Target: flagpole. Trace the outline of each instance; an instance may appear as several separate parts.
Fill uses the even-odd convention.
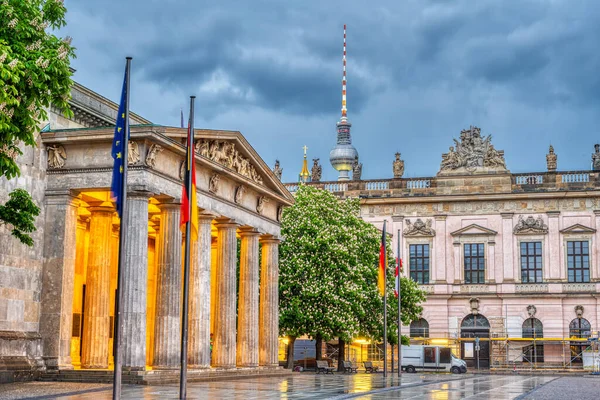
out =
[[[192,207],[197,207],[197,204],[192,204],[192,197],[191,193],[192,187],[192,167],[190,163],[195,163],[194,136],[194,106],[195,96],[190,96],[190,112],[189,116],[190,120],[189,137],[186,150],[187,158],[187,168],[189,172],[187,175],[186,190],[188,198],[189,208],[188,213],[189,217],[186,223],[185,253],[184,264],[183,302],[182,313],[181,350],[180,385],[180,399],[186,399],[187,393],[187,381],[188,325],[189,278],[190,274],[190,255],[191,233],[191,225]],[[191,156],[188,155],[191,150]]]
[[[401,231],[398,229],[398,241],[397,245],[398,263],[398,286],[397,290],[398,294],[398,314],[397,318],[398,330],[398,376],[400,379],[402,368],[401,366],[402,362],[402,352],[401,345],[402,347],[401,338],[402,338],[401,333],[401,271],[402,262],[401,245],[401,239],[400,235]]]
[[[115,322],[116,330],[113,343],[114,353],[113,400],[119,400],[121,396],[122,364],[121,344],[122,328],[122,320],[121,316],[122,308],[122,298],[121,294],[123,269],[126,259],[125,249],[127,233],[128,210],[127,203],[127,180],[128,164],[127,157],[124,155],[121,189],[121,206],[122,210],[121,214],[119,232],[119,251],[118,256],[117,279]],[[132,57],[126,57],[126,98],[123,136],[122,141],[125,154],[127,154],[128,149],[129,131],[130,127],[129,120],[130,79],[130,70]]]
[[[387,376],[387,268],[387,262],[386,229],[386,222],[384,219],[383,231],[383,235],[384,267],[384,332],[383,336],[384,342],[384,351],[383,377],[386,378]]]

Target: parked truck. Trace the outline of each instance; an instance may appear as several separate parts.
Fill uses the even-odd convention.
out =
[[[456,357],[452,353],[451,348],[442,346],[418,345],[403,346],[401,348],[401,363],[402,369],[409,373],[413,373],[417,371],[433,371],[459,373],[465,373],[467,370],[466,362]]]

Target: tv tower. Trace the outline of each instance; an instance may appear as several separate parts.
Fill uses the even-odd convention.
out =
[[[351,125],[347,117],[346,96],[346,26],[344,23],[343,61],[342,97],[341,119],[337,122],[337,144],[330,152],[330,164],[339,172],[338,181],[349,180],[349,173],[352,169],[352,164],[358,156],[358,152],[352,145],[351,137],[350,133]]]

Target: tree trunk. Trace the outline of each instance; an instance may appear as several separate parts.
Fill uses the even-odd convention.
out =
[[[322,337],[319,333],[316,337],[316,360],[322,360]]]
[[[338,339],[338,372],[344,372],[344,369],[343,362],[345,359],[345,341],[339,338]]]
[[[286,354],[287,360],[287,364],[286,368],[289,369],[293,369],[294,367],[294,346],[296,338],[295,336],[289,336],[289,341],[287,347],[287,356]]]

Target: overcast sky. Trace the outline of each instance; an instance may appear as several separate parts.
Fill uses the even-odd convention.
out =
[[[309,159],[320,157],[324,180],[338,179],[328,160],[336,139],[335,126],[341,112],[342,25],[347,23],[348,79],[348,116],[353,125],[352,138],[363,165],[363,179],[391,178],[394,152],[401,151],[406,167],[405,177],[432,176],[438,172],[441,156],[465,127],[480,126],[483,135],[492,134],[494,147],[505,150],[506,166],[513,172],[545,171],[549,143],[555,147],[559,170],[589,169],[594,143],[600,142],[600,0],[499,0],[495,1],[395,0],[360,1],[308,0],[249,0],[245,1],[123,0],[86,1],[66,0],[68,24],[60,34],[72,36],[77,52],[75,80],[113,100],[118,101],[126,54],[133,56],[131,110],[158,124],[180,126],[180,109],[187,113],[189,95],[197,95],[196,128],[240,130],[271,167],[278,158],[284,170],[284,181],[296,181],[302,162],[302,146],[307,145]]]

